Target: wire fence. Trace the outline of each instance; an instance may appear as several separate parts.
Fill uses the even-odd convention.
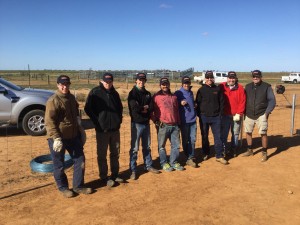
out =
[[[30,161],[36,157],[43,155],[49,154],[46,136],[35,137],[26,135],[19,129],[8,127],[0,127],[0,134],[0,199],[12,193],[20,192],[50,183],[53,184],[54,180],[51,173],[45,174],[33,172],[30,167]],[[269,128],[268,132],[270,149],[282,145],[288,146],[291,137],[300,136],[300,113],[298,113],[300,105],[300,101],[296,94],[299,88],[291,85],[286,88],[286,93],[282,94],[276,94],[276,107],[269,118]],[[130,141],[131,137],[130,132],[130,119],[126,107],[127,103],[125,100],[123,103],[125,107],[123,122],[120,131],[121,135],[120,154],[120,172],[126,175],[129,171],[129,157]],[[93,128],[86,129],[87,137],[87,141],[85,146],[86,164],[86,180],[98,179],[98,168],[97,161],[95,132]],[[153,123],[151,123],[151,141],[152,157],[154,161],[154,167],[159,168],[159,159],[157,147],[157,137],[156,130]],[[197,130],[196,153],[196,161],[201,162],[201,138],[199,124],[197,120],[198,127]],[[259,135],[256,128],[253,134],[254,140],[254,146],[258,147],[261,146]],[[143,168],[143,160],[141,146],[140,149],[137,162],[141,171]],[[180,163],[184,164],[185,158],[181,147]],[[241,151],[246,147],[245,134],[242,135],[243,145]],[[68,178],[72,179],[72,169],[67,169]],[[209,135],[212,150],[213,148],[213,142],[212,133]],[[178,84],[172,84],[171,87],[174,90],[179,88]],[[170,145],[167,141],[167,152],[169,155],[170,149]],[[293,98],[296,102],[293,108]],[[157,89],[159,85],[155,84],[154,87]],[[230,140],[230,136],[227,138]]]

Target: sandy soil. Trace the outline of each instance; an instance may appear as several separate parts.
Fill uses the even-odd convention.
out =
[[[21,130],[0,128],[0,224],[184,224],[285,224],[294,225],[299,224],[300,218],[300,158],[299,149],[300,139],[299,134],[289,135],[291,109],[287,107],[291,101],[291,95],[300,89],[292,86],[286,93],[287,100],[283,95],[277,95],[277,107],[270,117],[269,160],[264,163],[260,163],[260,138],[254,132],[254,143],[256,154],[252,157],[247,158],[239,156],[229,160],[230,164],[225,166],[215,161],[213,153],[208,161],[202,162],[200,132],[198,132],[196,155],[200,167],[196,168],[186,167],[186,171],[163,172],[157,175],[143,172],[142,154],[139,154],[139,179],[135,181],[130,180],[128,168],[129,161],[130,119],[125,115],[121,131],[121,142],[120,167],[121,175],[127,182],[112,188],[108,188],[99,182],[95,148],[95,134],[93,129],[86,129],[88,140],[85,147],[86,158],[86,183],[95,189],[94,193],[88,196],[80,195],[70,199],[65,199],[57,190],[51,174],[44,174],[31,172],[29,163],[34,157],[48,153],[45,137],[34,137],[26,136]],[[152,125],[152,154],[155,168],[159,168],[159,163],[157,151],[157,139]],[[296,110],[295,129],[300,130],[300,118]],[[72,167],[66,171],[71,182],[72,177]],[[117,89],[125,95],[129,92],[127,88]],[[180,162],[184,165],[185,157],[181,151]]]

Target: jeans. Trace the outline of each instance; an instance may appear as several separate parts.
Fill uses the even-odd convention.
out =
[[[240,134],[241,121],[233,121],[233,117],[230,115],[226,115],[222,117],[221,126],[221,138],[223,147],[225,150],[229,148],[227,141],[229,133],[230,130],[231,132],[231,148],[235,148],[238,147],[239,143],[238,145],[239,134]]]
[[[212,117],[208,117],[204,115],[201,115],[200,124],[201,131],[202,137],[202,147],[204,154],[209,155],[210,150],[209,147],[209,142],[208,137],[209,131],[209,127],[211,127],[214,139],[214,144],[216,156],[216,158],[222,158],[223,156],[223,151],[221,137],[221,117],[219,116]]]
[[[110,152],[110,159],[111,179],[114,179],[113,180],[117,178],[119,173],[119,164],[120,142],[120,133],[118,129],[117,131],[101,132],[97,132],[96,130],[97,151],[97,155],[99,174],[101,180],[105,180],[108,179],[108,173],[107,154],[107,150],[109,146]]]
[[[181,132],[182,140],[182,145],[184,152],[188,159],[194,159],[195,145],[196,139],[197,125],[195,121],[194,123],[190,123],[182,124],[180,128]]]
[[[180,144],[179,128],[177,125],[171,126],[165,124],[160,127],[159,126],[158,137],[158,150],[160,159],[160,163],[163,168],[164,164],[168,162],[167,159],[166,151],[165,147],[167,139],[169,139],[171,143],[171,149],[169,162],[172,167],[177,161],[179,156]]]
[[[136,162],[138,157],[138,153],[140,141],[141,139],[142,145],[143,158],[146,169],[152,167],[151,147],[150,130],[150,125],[148,124],[143,124],[132,122],[131,123],[131,138],[130,159],[130,163],[129,167],[132,172],[136,172],[137,163]]]
[[[72,139],[62,139],[63,145],[61,152],[54,152],[53,147],[54,140],[51,138],[48,139],[48,143],[50,151],[51,156],[53,161],[54,173],[54,178],[58,188],[61,191],[65,190],[69,188],[68,181],[67,177],[64,171],[64,161],[65,151],[67,150],[73,160],[74,164],[73,185],[73,189],[80,187],[84,185],[85,160],[83,149],[83,145],[82,144],[80,135]]]

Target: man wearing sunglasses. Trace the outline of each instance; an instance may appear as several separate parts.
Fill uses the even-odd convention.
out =
[[[248,148],[246,152],[242,156],[253,156],[252,139],[252,135],[255,124],[257,124],[262,143],[262,156],[261,161],[263,162],[267,161],[267,155],[268,139],[267,135],[268,123],[268,118],[271,113],[275,107],[276,102],[274,94],[270,84],[262,81],[262,74],[260,70],[253,70],[252,73],[252,82],[245,86],[246,96],[246,111],[245,115],[246,115],[244,123],[245,129]]]

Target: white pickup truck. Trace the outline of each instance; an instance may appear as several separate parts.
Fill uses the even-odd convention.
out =
[[[282,76],[281,81],[285,83],[300,83],[300,73],[290,73],[289,76]]]
[[[225,72],[213,71],[213,74],[215,79],[215,83],[219,83],[226,82],[227,80],[228,72]],[[200,83],[198,84],[205,83],[205,71],[204,73],[203,71],[201,76],[194,76],[194,81]]]

